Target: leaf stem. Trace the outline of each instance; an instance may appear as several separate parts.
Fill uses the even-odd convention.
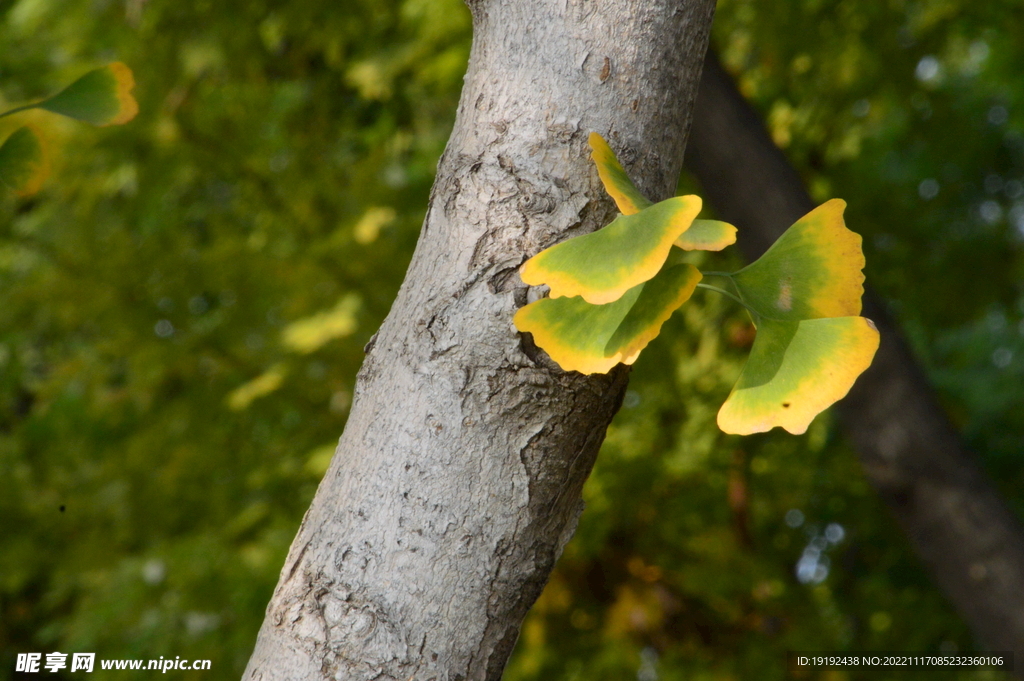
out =
[[[705,276],[714,276],[727,277],[731,278],[733,275],[733,273],[716,271],[702,271],[701,274]]]
[[[0,114],[0,118],[3,118],[7,116],[37,107],[38,103],[28,104],[20,106]]]
[[[728,291],[708,284],[698,283],[696,288],[701,288],[713,291],[726,296],[739,304],[747,310],[755,319],[759,317],[758,313],[741,300],[739,297]]]

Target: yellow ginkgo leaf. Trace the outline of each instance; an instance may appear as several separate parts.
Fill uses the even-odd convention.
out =
[[[702,276],[696,267],[686,263],[666,267],[653,278],[642,285],[643,289],[637,300],[608,341],[605,347],[605,355],[618,356],[623,364],[632,364],[642,351],[660,332],[662,325],[668,320],[672,313],[690,298]]]
[[[651,340],[657,336],[663,324],[691,295],[701,277],[699,270],[688,264],[666,267],[650,280],[632,288],[614,302],[593,306],[579,297],[546,298],[523,307],[515,314],[514,321],[517,330],[533,334],[535,343],[566,371],[578,371],[582,373],[606,373],[618,363],[631,364]]]
[[[610,147],[601,135],[595,132],[590,135],[589,142],[593,151],[592,156],[605,189],[612,198],[623,215],[633,215],[651,206],[651,202],[635,187]],[[685,250],[695,250],[718,251],[736,242],[736,228],[729,223],[713,220],[694,220],[690,228],[677,239],[675,245]]]
[[[622,215],[607,226],[595,232],[568,240],[545,250],[527,261],[520,269],[522,280],[529,285],[549,285],[551,298],[580,296],[587,302],[600,305],[615,301],[628,290],[652,278],[662,268],[674,242],[688,229],[701,208],[701,198],[691,195],[669,199],[653,205],[633,215]]]
[[[767,431],[778,425],[793,434],[803,434],[816,415],[847,394],[858,376],[870,365],[879,344],[879,334],[872,321],[858,316],[847,316],[796,321],[761,320],[749,359],[730,395],[719,411],[717,419],[720,429],[727,433],[744,435]]]
[[[736,242],[737,229],[732,225],[723,221],[700,219],[695,219],[689,229],[677,239],[674,245],[686,251],[696,250],[713,251],[719,251]]]
[[[622,166],[608,144],[600,134],[592,132],[589,137],[589,143],[592,149],[592,157],[597,167],[600,178],[607,192],[613,199],[622,214],[627,215],[635,214],[652,205],[652,202],[642,195],[629,178]]]
[[[858,315],[861,310],[864,276],[862,272],[865,262],[861,247],[861,236],[846,228],[842,217],[846,202],[834,198],[813,210],[794,224],[756,261],[732,276],[745,304],[765,318],[785,320],[798,320]]]

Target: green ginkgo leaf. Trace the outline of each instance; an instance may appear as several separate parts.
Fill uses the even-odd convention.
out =
[[[750,355],[738,381],[717,415],[718,425],[723,432],[744,435],[767,431],[778,425],[793,434],[803,434],[816,415],[847,394],[858,376],[870,365],[879,344],[879,333],[870,320],[855,315],[797,321],[761,320]]]
[[[138,105],[131,93],[135,83],[131,70],[124,63],[116,62],[89,72],[55,95],[35,105],[39,108],[100,126],[123,124],[134,118],[138,111]]]
[[[26,196],[38,191],[48,172],[47,156],[40,138],[28,127],[21,127],[8,137],[0,147],[0,182],[21,195]]]
[[[589,143],[592,149],[592,157],[597,167],[600,178],[608,194],[612,197],[620,211],[624,215],[632,215],[652,205],[651,201],[644,197],[634,185],[608,144],[600,134],[592,132],[589,137]]]
[[[587,302],[600,305],[615,301],[628,290],[652,278],[662,268],[674,242],[688,229],[701,208],[701,199],[693,194],[662,201],[632,215],[621,215],[605,227],[595,232],[568,240],[545,250],[524,263],[520,270],[522,280],[529,285],[549,285],[551,298],[580,296]]]
[[[713,251],[719,251],[736,242],[737,229],[732,225],[723,221],[700,219],[695,219],[688,230],[675,241],[674,245],[686,251],[696,250]]]
[[[865,262],[861,247],[862,237],[846,228],[843,219],[844,201],[834,198],[813,210],[794,224],[756,261],[733,275],[733,279],[745,304],[765,318],[794,321],[798,320],[858,315],[861,310],[864,276],[862,272]]]
[[[691,295],[702,275],[689,263],[666,267],[650,280],[630,289],[615,301],[601,305],[592,305],[579,297],[545,298],[521,308],[513,318],[518,331],[533,333],[534,342],[565,370],[586,373],[605,373],[619,363],[632,364],[646,345],[657,336],[663,324]]]

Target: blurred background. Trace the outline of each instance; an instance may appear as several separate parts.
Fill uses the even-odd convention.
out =
[[[121,59],[135,71],[141,113],[124,127],[97,129],[36,112],[0,122],[0,136],[31,118],[48,135],[57,162],[42,192],[28,199],[0,192],[0,679],[12,677],[16,652],[96,652],[100,658],[209,657],[213,669],[190,678],[234,679],[242,673],[288,546],[344,426],[362,349],[389,309],[415,244],[436,166],[452,124],[472,35],[468,12],[459,0],[244,1],[0,0],[0,102],[4,108],[51,94],[94,66]],[[695,296],[644,354],[585,492],[587,511],[544,593],[526,621],[506,679],[783,679],[786,650],[972,651],[980,646],[930,579],[866,479],[830,412],[818,417],[804,437],[777,432],[743,439],[719,433],[713,420],[741,367],[752,333],[741,312],[720,298]],[[819,202],[836,195],[848,200],[847,223],[864,237],[868,277],[901,323],[946,410],[1018,516],[1024,516],[1024,32],[1020,0],[888,0],[884,2],[720,0],[713,33],[713,46]],[[996,671],[930,671],[926,673],[827,672],[805,678],[1003,679]],[[710,270],[742,266],[738,255],[708,256]]]

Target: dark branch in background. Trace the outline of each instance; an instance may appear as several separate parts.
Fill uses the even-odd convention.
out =
[[[1024,660],[1024,530],[963,444],[945,415],[910,350],[878,296],[868,287],[864,297],[864,315],[876,323],[883,339],[873,364],[838,407],[842,423],[858,452],[867,477],[891,509],[939,585],[983,643],[995,650],[1014,651],[1017,661]],[[745,101],[712,52],[708,52],[685,162],[720,215],[740,228],[738,245],[749,260],[758,257],[796,220],[815,206],[796,171],[769,137],[757,112]]]

